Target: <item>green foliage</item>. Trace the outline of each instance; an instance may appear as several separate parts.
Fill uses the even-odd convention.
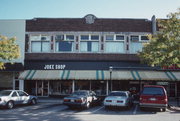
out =
[[[0,59],[2,60],[9,61],[13,61],[11,60],[16,59],[20,57],[20,49],[18,45],[16,43],[16,38],[8,38],[4,36],[1,36],[0,34]],[[0,69],[5,69],[5,68],[4,64],[6,64],[2,61],[0,61]]]
[[[144,45],[143,51],[138,53],[139,56],[142,60],[142,62],[146,63],[152,66],[162,66],[160,67],[166,66],[170,66],[175,65],[179,67],[180,67],[180,9],[178,9],[178,11],[179,12],[171,13],[168,15],[167,16],[168,19],[164,20],[158,20],[158,25],[160,29],[155,35],[149,35],[150,42]]]

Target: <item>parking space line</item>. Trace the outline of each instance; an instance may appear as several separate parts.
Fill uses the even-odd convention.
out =
[[[137,113],[138,105],[136,105],[134,111],[133,110],[133,115],[135,115]]]
[[[94,113],[102,109],[103,108],[105,107],[103,106],[91,112]]]

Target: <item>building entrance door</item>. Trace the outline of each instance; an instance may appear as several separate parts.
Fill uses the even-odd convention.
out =
[[[36,81],[36,90],[37,88],[36,95],[39,96],[49,96],[49,81]]]

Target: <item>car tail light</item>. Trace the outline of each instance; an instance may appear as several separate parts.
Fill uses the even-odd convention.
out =
[[[80,99],[76,99],[75,102],[81,103],[84,102]]]
[[[68,99],[64,99],[64,102],[70,102],[70,100]]]
[[[117,100],[117,103],[123,103],[123,101],[121,100]]]
[[[106,100],[106,102],[112,102],[112,100]]]

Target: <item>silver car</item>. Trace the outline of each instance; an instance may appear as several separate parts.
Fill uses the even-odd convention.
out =
[[[5,106],[10,109],[12,109],[15,105],[20,104],[36,104],[37,102],[37,97],[35,96],[28,95],[27,93],[21,90],[2,90],[4,91],[0,91],[0,106]]]
[[[105,108],[114,107],[125,107],[130,108],[132,104],[132,97],[129,91],[112,91],[104,100],[104,104]]]

